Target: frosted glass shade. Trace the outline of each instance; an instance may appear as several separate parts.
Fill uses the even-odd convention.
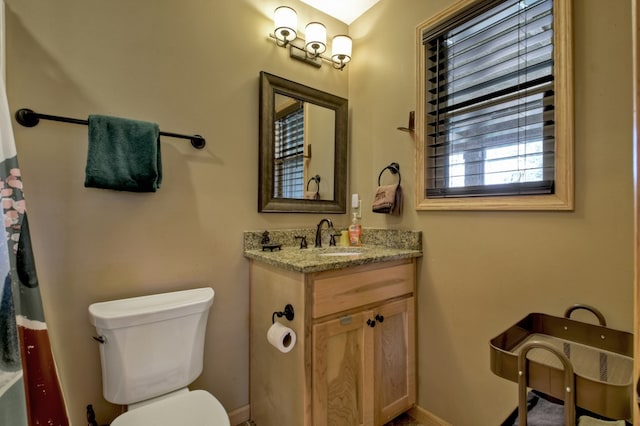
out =
[[[322,23],[316,22],[310,22],[305,29],[305,37],[306,49],[310,54],[314,55],[318,55],[322,53],[326,50],[326,27]]]
[[[297,24],[297,14],[295,10],[289,7],[281,6],[274,10],[274,34],[277,40],[283,42],[288,42],[296,39],[297,33],[296,34]]]
[[[338,65],[342,66],[347,63],[351,60],[352,52],[352,40],[349,36],[343,35],[336,35],[332,41],[332,58],[334,65]]]

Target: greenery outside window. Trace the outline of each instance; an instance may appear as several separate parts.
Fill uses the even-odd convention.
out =
[[[455,4],[417,28],[419,68],[417,122],[417,209],[422,210],[436,209],[573,210],[573,100],[571,42],[571,0],[464,0]]]

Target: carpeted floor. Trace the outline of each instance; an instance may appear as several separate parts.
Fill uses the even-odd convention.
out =
[[[423,426],[407,414],[403,414],[393,420],[384,426]],[[259,426],[251,420],[237,426]]]

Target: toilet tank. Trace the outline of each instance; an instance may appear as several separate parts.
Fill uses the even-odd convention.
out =
[[[214,292],[212,288],[198,288],[188,290],[96,303],[89,306],[91,322],[105,343],[99,344],[102,370],[103,392],[105,399],[113,403],[128,405],[161,395],[188,386],[202,373],[205,332],[209,309],[213,302]]]

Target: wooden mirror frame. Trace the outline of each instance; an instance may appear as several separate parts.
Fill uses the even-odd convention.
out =
[[[272,212],[285,213],[346,213],[347,177],[348,127],[348,100],[262,71],[260,75],[259,145],[258,196],[258,212],[268,213]],[[276,93],[314,104],[335,111],[334,140],[334,187],[332,200],[317,200],[274,198],[274,101]]]

